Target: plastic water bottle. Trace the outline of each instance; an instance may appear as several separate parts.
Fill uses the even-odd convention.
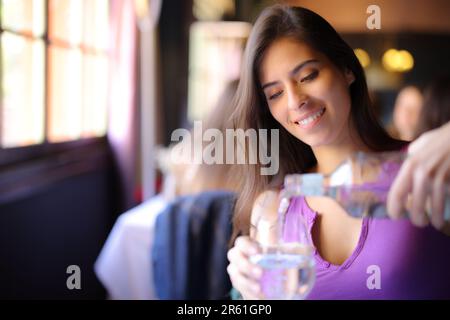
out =
[[[345,161],[333,172],[329,175],[315,174],[293,174],[285,176],[284,187],[282,193],[282,197],[287,200],[285,206],[288,204],[291,197],[303,196],[324,196],[334,198],[351,216],[358,217],[368,216],[375,217],[388,217],[386,207],[386,203],[389,190],[406,156],[404,152],[392,152],[369,154],[358,152],[350,157]],[[447,185],[447,192],[444,217],[446,221],[450,220],[450,204],[449,189]]]

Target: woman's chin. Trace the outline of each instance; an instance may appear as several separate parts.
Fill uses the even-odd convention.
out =
[[[320,147],[323,146],[331,144],[330,139],[329,139],[325,137],[308,137],[306,138],[301,138],[300,140],[308,145],[312,148]]]

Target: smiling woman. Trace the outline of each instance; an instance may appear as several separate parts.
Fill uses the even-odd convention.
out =
[[[280,79],[272,82],[271,86],[267,89],[267,84],[262,86],[265,90],[265,94],[269,109],[274,118],[294,136],[311,146],[315,146],[319,144],[326,144],[338,139],[342,142],[349,139],[349,131],[343,129],[350,112],[350,97],[347,89],[354,80],[354,74],[347,69],[345,73],[340,70],[324,55],[316,51],[309,46],[294,39],[285,37],[275,41],[266,52],[264,60],[261,66],[260,77],[262,84],[267,79]]]
[[[380,125],[375,116],[369,97],[364,71],[352,49],[323,18],[308,9],[276,5],[263,11],[254,26],[246,47],[240,82],[235,99],[235,127],[245,129],[279,129],[280,137],[279,153],[280,167],[278,174],[273,176],[260,176],[259,164],[250,167],[240,166],[242,177],[242,192],[236,205],[234,237],[239,233],[248,234],[252,205],[259,194],[270,188],[278,188],[286,174],[307,172],[315,168],[331,171],[350,151],[378,151],[399,150],[404,143],[391,138]],[[335,163],[318,162],[317,155],[312,148],[317,147],[318,153],[332,146],[340,151],[332,157]]]
[[[305,8],[276,5],[264,10],[257,20],[247,43],[240,83],[235,98],[235,126],[245,129],[279,129],[279,173],[273,176],[259,175],[259,164],[252,166],[241,165],[243,182],[236,206],[234,225],[235,246],[227,252],[230,263],[227,269],[234,287],[247,299],[265,299],[268,295],[261,290],[266,277],[285,277],[288,273],[282,267],[252,264],[251,256],[262,250],[248,234],[254,235],[254,227],[261,216],[277,219],[278,193],[285,174],[310,172],[328,175],[353,152],[378,152],[404,149],[405,142],[391,138],[376,120],[368,92],[364,71],[353,51],[342,39],[328,22],[315,13]],[[316,268],[316,282],[308,298],[315,299],[395,299],[448,298],[450,279],[446,270],[450,267],[450,238],[432,229],[417,229],[408,220],[394,221],[388,219],[354,218],[347,216],[347,212],[332,199],[321,197],[298,197],[290,204],[285,217],[302,215],[313,243]],[[372,269],[381,271],[382,285],[373,285]],[[433,273],[425,272],[432,267]]]

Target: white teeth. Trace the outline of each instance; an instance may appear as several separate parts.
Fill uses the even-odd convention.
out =
[[[325,110],[323,107],[322,109],[307,118],[302,120],[298,122],[297,123],[301,125],[306,125],[310,123],[318,118],[323,115],[323,114]]]

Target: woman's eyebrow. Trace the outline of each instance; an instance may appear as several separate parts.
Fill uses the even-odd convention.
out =
[[[309,59],[311,60],[307,60],[299,64],[293,69],[288,73],[292,76],[299,72],[300,70],[308,64],[313,63],[315,63],[320,62],[316,59]]]
[[[304,61],[299,64],[290,71],[289,74],[292,76],[299,72],[300,70],[308,64],[313,63],[315,63],[320,62],[316,59],[310,59],[305,61]],[[280,81],[274,81],[272,82],[267,83],[263,85],[262,86],[262,90],[266,89],[266,88],[277,84]]]
[[[275,82],[270,82],[265,84],[262,86],[262,90],[266,89],[266,88],[277,84],[279,81],[273,81]]]

